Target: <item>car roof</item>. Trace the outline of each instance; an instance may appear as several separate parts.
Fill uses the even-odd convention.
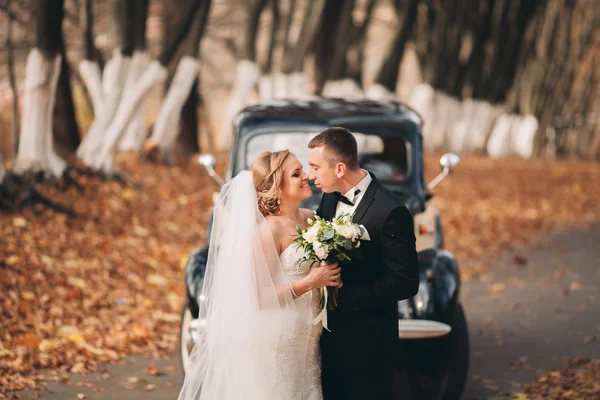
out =
[[[274,99],[260,102],[245,108],[238,113],[234,123],[239,126],[268,121],[322,123],[328,125],[342,125],[346,122],[353,123],[362,120],[372,122],[390,123],[410,120],[417,125],[422,126],[422,119],[416,111],[405,104],[396,101],[382,102],[371,100],[349,100],[318,97],[314,96],[300,99]]]

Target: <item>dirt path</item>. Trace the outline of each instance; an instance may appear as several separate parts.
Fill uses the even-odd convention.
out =
[[[525,385],[533,380],[537,370],[563,367],[569,359],[576,357],[600,357],[600,300],[597,295],[600,284],[600,225],[595,225],[587,232],[573,230],[552,234],[542,248],[516,250],[504,253],[493,262],[493,276],[485,282],[464,283],[463,302],[467,312],[471,342],[471,364],[468,383],[463,398],[467,400],[505,398],[511,393],[523,391]],[[77,399],[77,394],[83,394],[88,399],[176,399],[182,379],[177,356],[170,360],[154,360],[139,356],[127,358],[125,365],[106,365],[105,371],[84,377],[71,376],[71,385],[56,382],[49,384],[48,391],[40,394],[39,398],[48,400]],[[143,370],[154,364],[161,373],[157,376],[152,376]],[[20,392],[20,399],[32,398],[32,392]]]

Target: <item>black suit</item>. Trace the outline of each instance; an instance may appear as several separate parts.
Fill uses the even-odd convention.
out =
[[[412,216],[402,202],[393,194],[382,186],[371,173],[373,179],[354,213],[354,222],[364,225],[369,233],[370,241],[362,241],[359,255],[341,265],[343,286],[339,291],[337,309],[328,312],[328,326],[331,332],[324,330],[321,339],[322,362],[323,366],[322,379],[324,400],[375,399],[380,400],[391,399],[392,395],[394,355],[398,338],[397,301],[414,296],[418,292],[419,275]],[[335,216],[339,193],[323,194],[317,215],[329,220]]]

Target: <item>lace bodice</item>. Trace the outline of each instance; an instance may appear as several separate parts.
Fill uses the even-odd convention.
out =
[[[294,334],[285,343],[281,343],[275,351],[275,356],[279,367],[277,381],[281,384],[276,397],[288,400],[322,400],[321,376],[321,366],[319,344],[322,328],[320,323],[314,325],[312,321],[319,312],[319,290],[314,290],[301,296],[295,300],[295,305],[298,312],[298,319],[294,324]],[[280,254],[280,260],[285,274],[290,283],[305,277],[309,273],[311,262],[299,262],[305,254],[303,250],[297,243],[293,243]],[[306,349],[306,337],[310,338]]]

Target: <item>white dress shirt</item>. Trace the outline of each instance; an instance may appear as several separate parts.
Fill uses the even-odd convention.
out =
[[[349,200],[355,204],[353,206],[340,202],[338,202],[336,210],[336,217],[343,213],[348,213],[352,216],[354,214],[368,187],[372,180],[371,176],[367,171],[363,169],[362,171],[366,172],[366,176],[354,187],[344,194],[343,195],[349,199]],[[358,188],[360,191],[357,195],[353,195]]]

